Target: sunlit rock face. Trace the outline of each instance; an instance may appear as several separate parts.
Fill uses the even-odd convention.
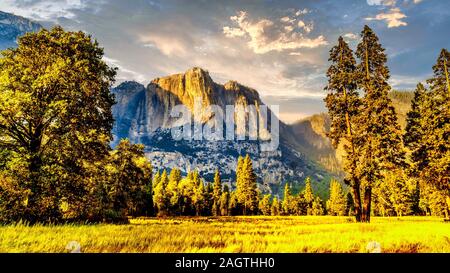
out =
[[[259,178],[259,188],[264,192],[281,193],[285,181],[300,186],[306,176],[310,176],[317,181],[316,187],[322,187],[329,174],[321,167],[306,156],[300,149],[293,146],[289,143],[289,139],[297,139],[297,147],[302,137],[296,137],[292,135],[293,130],[288,126],[280,122],[280,144],[276,150],[268,152],[261,150],[260,140],[249,140],[248,129],[246,131],[245,140],[226,140],[215,141],[199,140],[173,140],[171,133],[177,119],[170,116],[171,110],[177,105],[185,105],[193,115],[192,120],[204,124],[215,118],[215,114],[211,113],[209,106],[216,105],[225,111],[227,105],[237,108],[244,106],[254,107],[258,121],[266,123],[266,134],[271,130],[271,111],[267,108],[267,117],[261,110],[263,103],[256,90],[242,85],[234,81],[230,81],[222,85],[214,82],[207,71],[196,67],[183,73],[155,79],[150,82],[147,87],[135,82],[124,82],[112,90],[116,97],[117,104],[113,108],[113,113],[116,121],[113,131],[114,139],[112,146],[116,145],[121,138],[127,138],[136,143],[143,143],[146,147],[146,155],[151,161],[155,169],[170,168],[178,167],[184,172],[195,169],[199,170],[205,178],[211,180],[217,167],[221,172],[225,181],[234,186],[235,172],[238,156],[248,154],[253,158],[255,170]],[[235,123],[249,121],[249,112],[242,115],[234,114]],[[236,137],[242,132],[235,128]]]
[[[43,28],[42,26],[30,20],[13,14],[7,13],[0,11],[0,51],[8,48],[17,46],[17,38],[29,32],[36,32]]]

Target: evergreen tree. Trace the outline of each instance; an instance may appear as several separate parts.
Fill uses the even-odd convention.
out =
[[[359,163],[357,176],[361,179],[362,189],[364,193],[363,206],[362,221],[369,222],[370,220],[372,197],[372,190],[377,180],[383,180],[383,172],[404,165],[404,154],[400,130],[401,131],[394,108],[391,101],[388,96],[390,89],[388,82],[389,77],[389,70],[386,65],[387,59],[386,55],[375,33],[366,25],[361,34],[362,39],[357,48],[356,55],[360,61],[357,67],[359,76],[358,80],[359,88],[364,90],[364,96],[362,100],[362,106],[357,125],[358,144],[361,145],[359,152],[360,163]]]
[[[430,86],[430,107],[426,114],[425,121],[427,125],[427,129],[425,132],[425,144],[427,148],[427,160],[422,171],[422,177],[444,196],[448,205],[445,211],[445,217],[449,219],[450,209],[450,125],[450,84],[449,73],[450,53],[446,49],[442,49],[436,64],[433,67],[433,77],[427,81]]]
[[[307,177],[305,181],[305,188],[302,193],[302,195],[307,205],[307,215],[312,215],[313,213],[313,203],[315,199],[314,196],[311,184],[311,180],[310,177]]]
[[[273,200],[272,199],[271,211],[271,215],[274,216],[278,216],[280,215],[282,210],[280,202],[276,196],[275,196]]]
[[[178,185],[181,180],[181,172],[179,169],[175,168],[171,170],[169,177],[169,181],[167,187],[167,195],[170,201],[170,214],[179,214],[180,212],[180,203],[181,195],[179,191],[179,185]]]
[[[355,134],[355,128],[360,110],[361,100],[357,91],[357,82],[356,63],[352,51],[342,37],[339,37],[338,44],[331,49],[329,60],[332,63],[327,72],[328,84],[326,88],[328,94],[325,100],[328,111],[331,121],[330,131],[327,135],[331,140],[334,147],[337,148],[342,142],[345,151],[343,167],[346,173],[345,183],[351,187],[354,197],[354,206],[356,219],[359,223],[361,219],[361,212],[360,181],[357,175],[358,155],[358,135]]]
[[[428,129],[425,123],[426,111],[428,111],[430,107],[426,88],[420,82],[416,88],[414,93],[414,97],[411,102],[411,110],[407,113],[406,126],[404,137],[404,141],[405,145],[409,150],[411,164],[409,169],[411,176],[418,177],[420,172],[425,166],[427,159],[427,151],[429,150],[425,145],[425,131]]]
[[[228,185],[224,185],[224,187],[223,191],[221,195],[220,204],[220,215],[224,216],[228,216],[229,214],[230,199],[230,195]]]
[[[216,170],[214,178],[213,198],[213,204],[212,213],[214,216],[218,216],[221,215],[221,205],[220,203],[222,195],[222,185],[219,170]]]
[[[257,214],[258,204],[257,179],[256,174],[254,173],[252,160],[251,160],[249,155],[246,155],[245,159],[240,157],[238,161],[237,176],[236,181],[237,179],[236,197],[239,204],[242,208],[242,213],[245,215]]]
[[[258,200],[257,181],[257,177],[253,169],[253,164],[251,159],[249,155],[246,155],[243,166],[243,177],[244,193],[245,199],[243,203],[244,207],[244,215],[253,215],[257,213],[258,207]]]
[[[259,210],[262,215],[266,216],[270,216],[271,214],[271,201],[270,203],[271,196],[270,194],[266,194],[260,201],[259,204]]]
[[[341,185],[339,182],[333,179],[330,184],[330,195],[329,199],[326,204],[328,215],[341,216],[345,216],[347,213],[347,200]]]
[[[238,199],[236,191],[232,191],[234,192],[231,192],[230,197],[229,213],[234,216],[237,215],[242,215],[242,210],[239,202]]]
[[[198,175],[198,172],[194,172],[194,179],[196,187],[194,190],[194,193],[192,201],[195,208],[196,213],[196,217],[202,215],[203,210],[205,206],[205,187],[204,183],[200,179]]]
[[[318,216],[324,215],[324,211],[322,203],[322,201],[319,196],[315,197],[312,203],[311,214],[309,215]]]
[[[158,212],[158,216],[163,216],[168,215],[169,211],[170,204],[170,200],[168,196],[166,191],[168,183],[167,171],[165,170],[164,170],[161,175],[160,180],[156,185],[154,189],[154,202]]]
[[[293,198],[290,187],[288,183],[286,183],[285,186],[284,192],[284,196],[281,207],[282,207],[282,210],[278,213],[285,215],[290,215],[292,212],[291,207],[292,209],[292,204]]]
[[[245,181],[243,181],[243,172],[244,158],[240,156],[239,156],[237,164],[236,173],[236,190],[234,196],[236,198],[237,204],[235,207],[237,210],[243,207],[243,205],[245,201],[245,192],[244,194],[245,188]],[[243,211],[239,211],[241,212],[236,212],[239,214],[243,214]]]

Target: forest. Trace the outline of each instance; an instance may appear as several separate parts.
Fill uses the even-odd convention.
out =
[[[283,198],[258,191],[256,175],[249,155],[239,157],[233,187],[221,182],[221,173],[217,171],[213,181],[204,181],[198,172],[192,170],[183,178],[179,169],[165,170],[153,170],[144,153],[144,146],[123,139],[115,149],[111,149],[113,120],[111,109],[115,102],[110,89],[115,80],[116,69],[109,67],[102,59],[104,51],[92,37],[82,32],[70,32],[58,27],[24,35],[18,41],[18,47],[3,51],[0,60],[0,223],[31,223],[106,222],[120,223],[128,222],[129,217],[149,216],[322,215],[354,216],[356,222],[370,222],[370,216],[434,215],[449,218],[450,202],[450,84],[448,68],[450,53],[443,48],[432,69],[433,75],[425,84],[418,83],[412,100],[405,131],[401,129],[390,97],[389,72],[385,51],[374,32],[365,25],[355,53],[341,37],[330,51],[326,103],[331,122],[329,137],[335,147],[343,145],[345,152],[343,160],[344,179],[330,182],[330,200],[321,200],[312,190],[310,177],[305,179],[305,188],[295,194],[291,189],[290,181],[285,181]]]

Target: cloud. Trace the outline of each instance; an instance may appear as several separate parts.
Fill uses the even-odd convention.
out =
[[[399,8],[392,8],[387,12],[383,12],[378,14],[374,17],[369,17],[365,18],[366,20],[371,21],[371,20],[386,21],[387,23],[388,28],[394,28],[403,26],[407,26],[407,24],[403,19],[407,17]]]
[[[267,19],[263,19],[252,21],[248,18],[248,14],[244,11],[241,11],[236,15],[229,18],[236,25],[235,27],[225,26],[223,28],[223,32],[225,36],[230,38],[237,37],[247,37],[250,39],[247,44],[256,54],[263,54],[272,51],[280,51],[304,48],[314,48],[328,44],[323,35],[312,38],[305,37],[305,35],[312,31],[313,25],[304,23],[299,25],[297,31],[293,31],[293,28],[285,25],[286,24],[293,24],[296,19],[292,19],[288,17],[283,17],[279,20],[285,24],[278,24],[271,20]]]
[[[223,28],[223,32],[226,36],[230,38],[237,37],[241,37],[245,36],[246,32],[243,30],[239,28],[234,28],[226,26],[224,27]]]
[[[24,1],[6,0],[2,0],[0,4],[0,10],[9,12],[25,17],[39,21],[55,21],[60,18],[74,19],[76,16],[75,11],[79,10],[83,10],[87,8],[89,4],[87,0],[28,0]],[[101,3],[103,1],[97,1],[97,4]]]
[[[109,66],[116,67],[118,70],[118,75],[117,80],[121,81],[128,80],[133,80],[137,81],[141,83],[145,83],[147,79],[146,78],[145,76],[141,74],[127,68],[122,65],[121,62],[115,59],[104,56],[103,59]]]
[[[396,0],[367,0],[367,4],[372,6],[373,5],[391,6],[392,6],[392,7],[396,5]]]
[[[392,75],[389,81],[389,82],[393,88],[393,89],[402,90],[413,90],[416,86],[417,84],[421,82],[423,83],[426,79],[430,77],[429,73],[424,75],[415,76],[401,75]]]
[[[304,15],[310,12],[309,10],[305,8],[306,9],[301,9],[296,12],[295,15],[298,16]]]
[[[355,34],[353,33],[347,33],[343,35],[343,37],[351,40],[355,40],[359,37]]]

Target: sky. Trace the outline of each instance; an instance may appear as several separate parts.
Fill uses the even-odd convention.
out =
[[[47,28],[57,24],[68,30],[82,30],[92,35],[105,49],[105,61],[119,68],[117,83],[127,80],[135,80],[147,85],[154,78],[183,72],[194,66],[205,68],[216,82],[221,83],[234,80],[258,90],[264,102],[269,105],[280,105],[280,118],[288,123],[325,110],[323,101],[329,50],[341,35],[355,50],[363,27],[366,23],[376,32],[386,50],[391,76],[390,83],[394,89],[410,90],[431,75],[431,67],[435,62],[441,48],[450,48],[450,0],[260,0],[235,1],[181,0],[99,0],[95,1],[81,0],[0,0],[0,10],[33,19]]]

